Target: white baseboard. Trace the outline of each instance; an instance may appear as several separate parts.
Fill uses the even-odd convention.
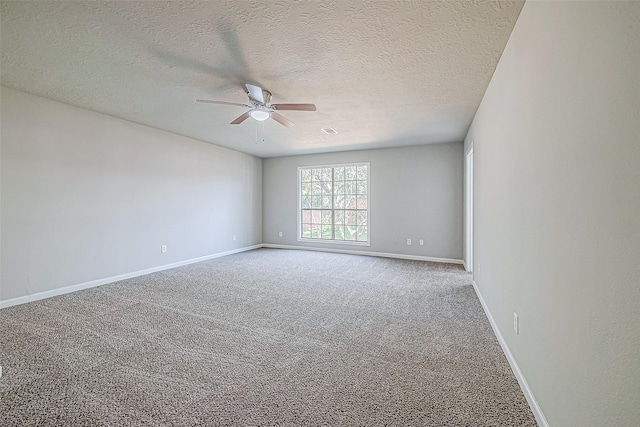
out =
[[[261,246],[267,248],[285,249],[304,250],[347,254],[358,255],[372,256],[390,258],[414,260],[456,264],[463,264],[463,260],[459,259],[455,259],[431,257],[399,254],[352,250],[325,248],[320,248],[304,246],[272,244],[265,243]]]
[[[501,347],[521,388],[526,399],[540,427],[550,427],[523,374],[513,356],[493,317],[474,280],[473,282],[473,286],[479,300],[496,336]]]
[[[146,269],[78,284],[64,287],[29,295],[2,301],[0,299],[0,309],[22,304],[73,292],[123,280],[153,273],[194,263],[225,256],[250,250],[262,248],[262,244],[250,246],[241,248],[213,254]]]
[[[289,249],[317,251],[392,258],[459,264],[463,264],[462,260],[454,259],[397,254],[363,251],[323,248],[317,248],[302,246],[267,244],[259,244],[255,245],[186,260],[146,269],[64,287],[29,295],[6,300],[0,300],[0,309],[48,298],[123,280],[207,260],[264,247],[268,248]]]

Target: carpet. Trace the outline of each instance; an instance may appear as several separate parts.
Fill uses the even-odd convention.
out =
[[[473,290],[470,275],[457,265],[295,250],[260,249],[206,261],[56,297],[0,310],[0,364],[4,370],[0,383],[0,426],[268,426],[536,426],[533,416]]]

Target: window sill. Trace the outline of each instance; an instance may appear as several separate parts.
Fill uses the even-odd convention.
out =
[[[299,238],[296,240],[300,242],[309,243],[331,245],[335,244],[337,245],[360,246],[370,246],[370,241],[364,242],[359,241],[341,240],[335,240],[315,239],[303,238]]]

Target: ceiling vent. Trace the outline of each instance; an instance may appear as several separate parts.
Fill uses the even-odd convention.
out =
[[[331,135],[337,134],[337,131],[335,129],[331,128],[322,128],[321,130],[325,133]]]

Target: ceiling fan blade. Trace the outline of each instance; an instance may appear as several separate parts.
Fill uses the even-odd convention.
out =
[[[270,107],[276,110],[287,110],[308,111],[316,111],[316,107],[315,104],[272,104]]]
[[[272,112],[271,113],[271,118],[278,122],[284,126],[286,127],[290,127],[294,126],[294,123],[285,117],[278,113],[274,111]]]
[[[264,103],[263,91],[260,87],[248,84],[245,85],[249,93],[250,98],[257,101],[261,103]]]
[[[229,102],[218,101],[202,99],[196,99],[196,102],[205,103],[217,104],[224,105],[241,106],[249,108],[252,108],[252,106],[245,104]]]
[[[231,124],[239,124],[246,120],[246,119],[250,117],[250,113],[249,111],[240,116],[230,123]]]

